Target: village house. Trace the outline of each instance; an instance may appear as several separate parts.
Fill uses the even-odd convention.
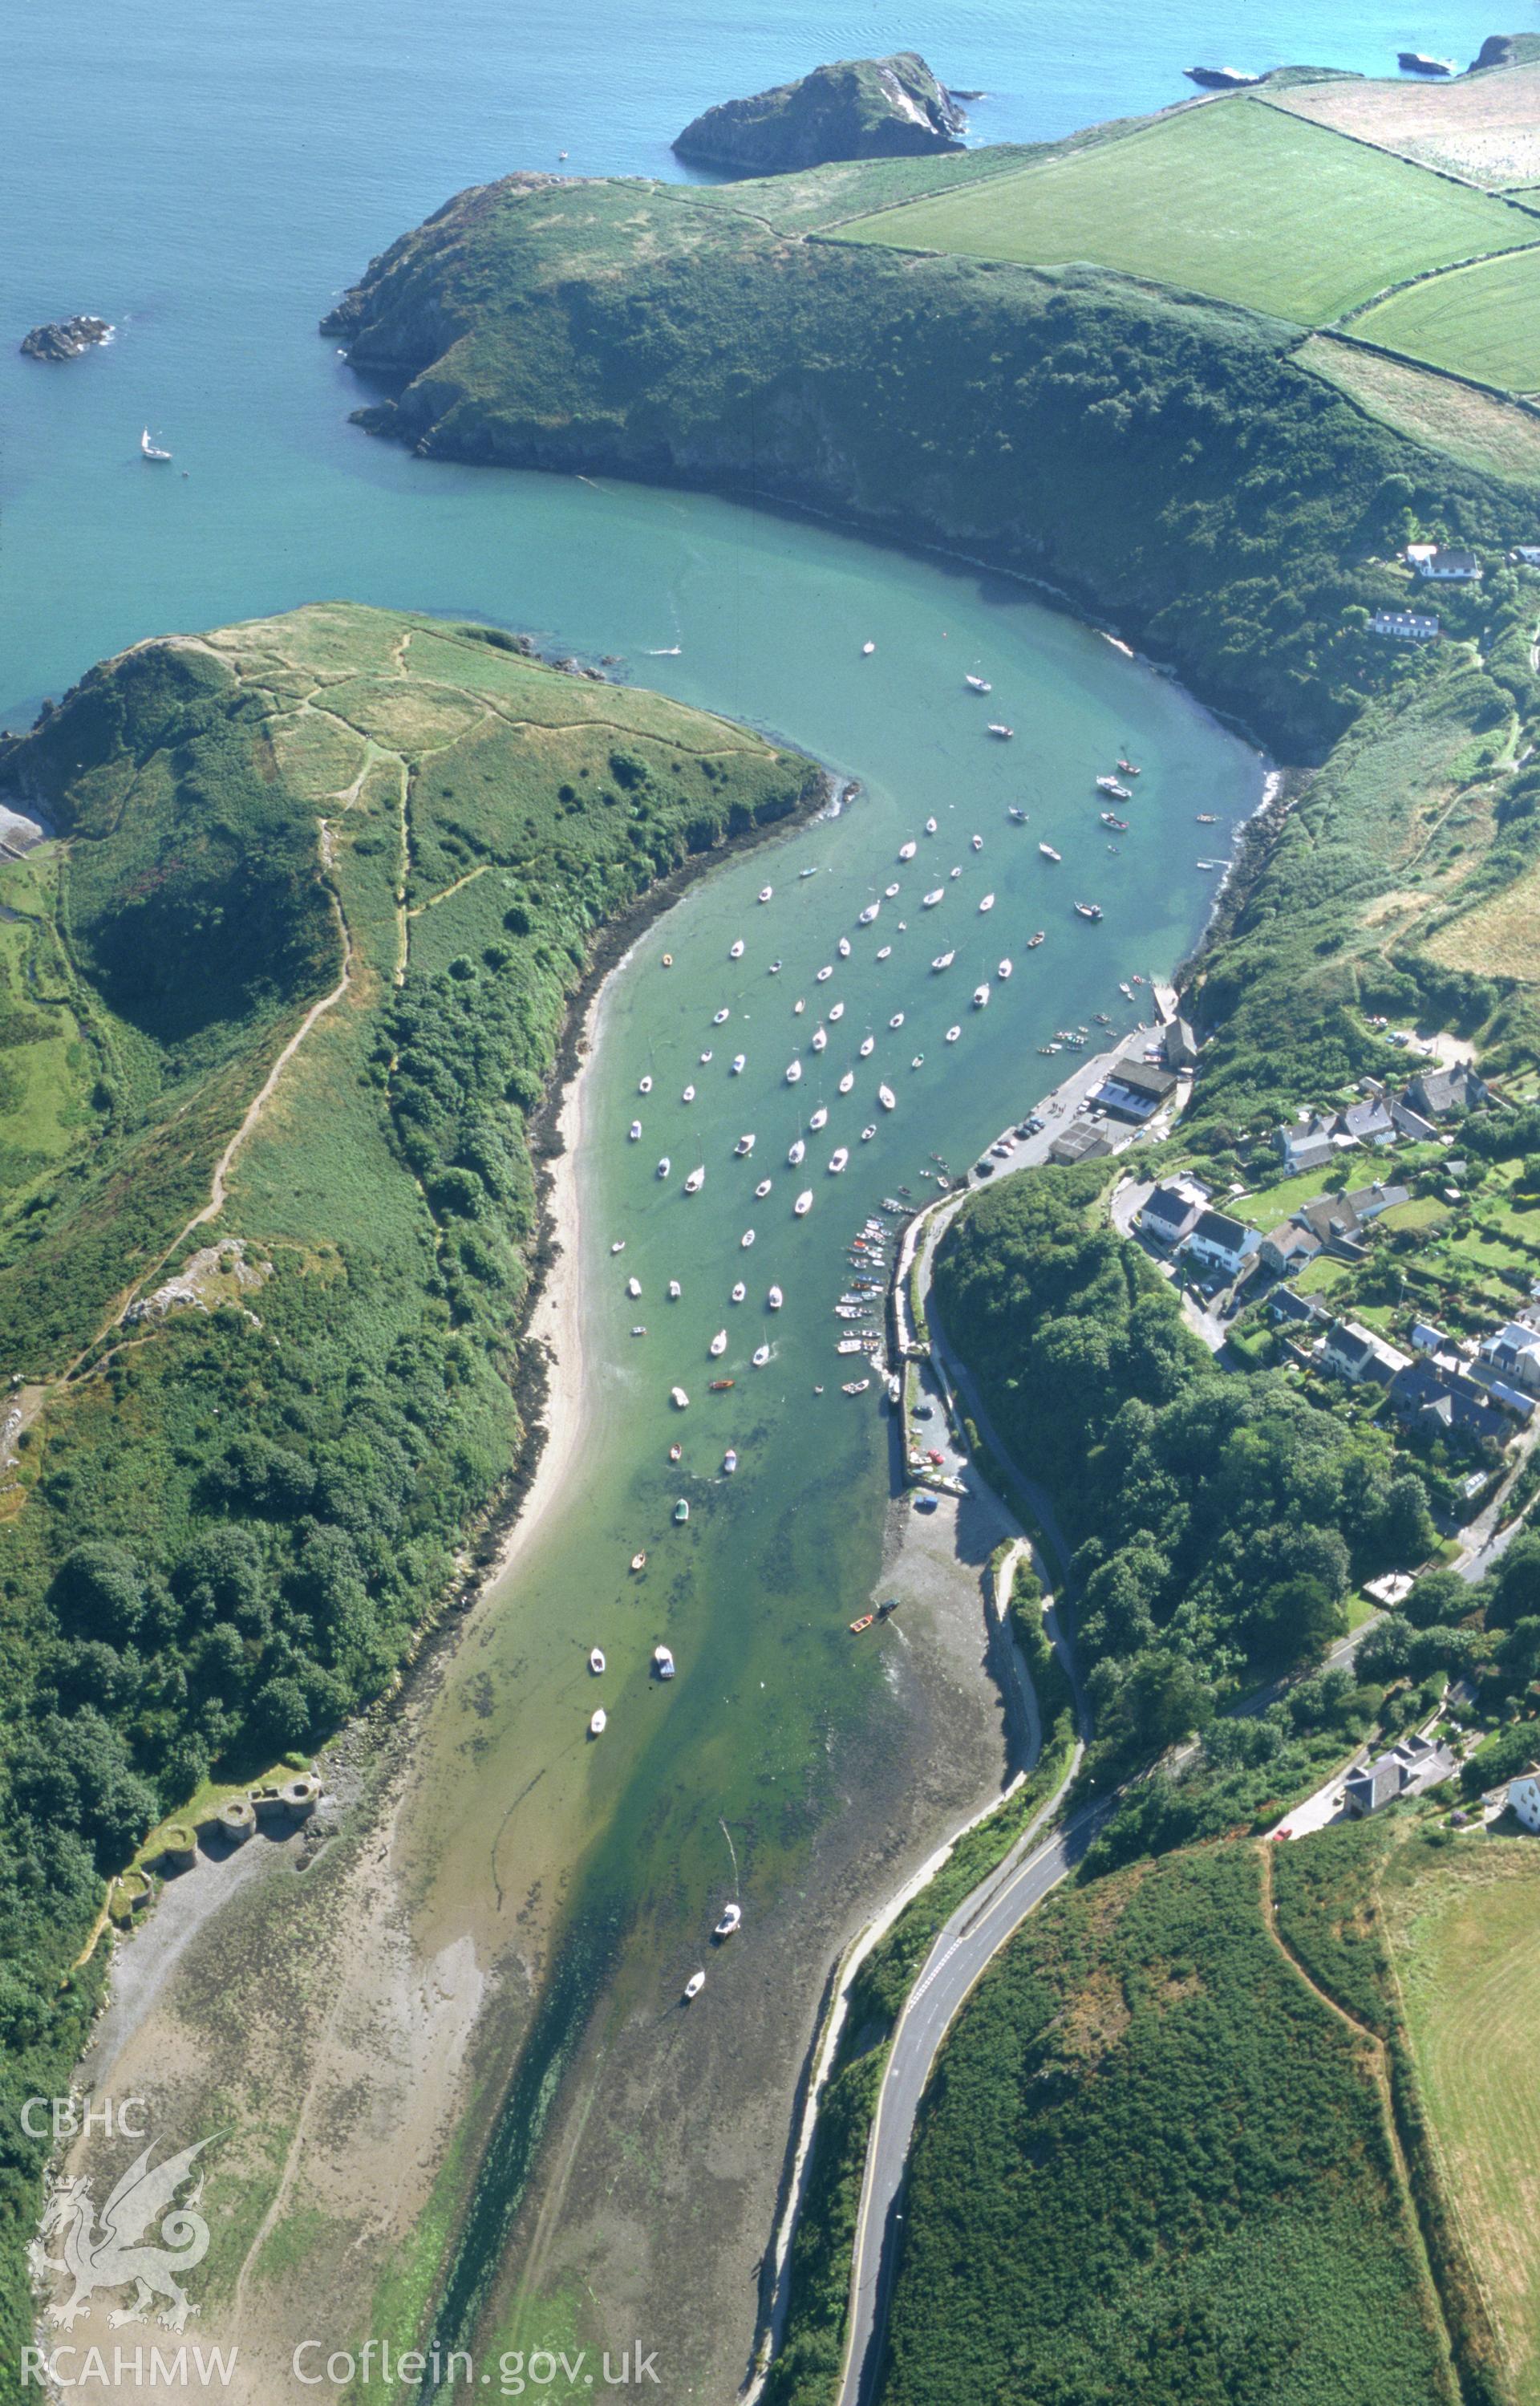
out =
[[[1340,1114],[1336,1131],[1359,1143],[1381,1146],[1393,1145],[1398,1139],[1399,1132],[1385,1101],[1378,1097],[1349,1106]]]
[[[1291,1216],[1295,1224],[1309,1230],[1321,1245],[1347,1258],[1362,1261],[1365,1256],[1364,1248],[1359,1240],[1362,1222],[1350,1200],[1345,1196],[1329,1194],[1307,1199]]]
[[[1446,1068],[1431,1068],[1411,1080],[1403,1102],[1426,1122],[1465,1113],[1488,1102],[1490,1089],[1468,1064],[1457,1063]]]
[[[1264,1234],[1260,1249],[1262,1267],[1275,1276],[1286,1276],[1302,1267],[1321,1251],[1321,1238],[1309,1227],[1289,1221]]]
[[[1186,1256],[1210,1269],[1222,1270],[1230,1279],[1236,1277],[1247,1261],[1261,1246],[1257,1230],[1222,1212],[1209,1208],[1200,1214],[1180,1248]]]
[[[1450,1777],[1455,1766],[1452,1755],[1427,1737],[1414,1736],[1404,1739],[1383,1755],[1349,1775],[1345,1783],[1345,1804],[1349,1818],[1363,1818],[1399,1797],[1420,1792]]]
[[[1149,1119],[1176,1090],[1177,1079],[1170,1070],[1123,1055],[1114,1066],[1095,1094],[1095,1100],[1114,1116],[1141,1124]]]
[[[1357,1323],[1338,1321],[1328,1330],[1321,1357],[1323,1366],[1353,1385],[1370,1381],[1388,1387],[1399,1372],[1411,1366],[1410,1358],[1373,1331]]]
[[[1442,545],[1428,546],[1417,545],[1409,548],[1408,559],[1414,552],[1422,555],[1413,559],[1415,573],[1421,580],[1472,583],[1480,581],[1484,572],[1476,554],[1460,547]]]
[[[1293,1288],[1284,1285],[1277,1288],[1269,1297],[1269,1307],[1276,1321],[1304,1327],[1316,1325],[1331,1317],[1325,1308],[1313,1297],[1301,1294]]]
[[[1540,545],[1519,545],[1514,547],[1514,557],[1517,561],[1533,567],[1540,567]]]
[[[1387,1110],[1394,1125],[1402,1136],[1413,1142],[1435,1141],[1438,1132],[1435,1125],[1407,1106],[1404,1100],[1392,1097],[1387,1098]]]
[[[1166,1024],[1162,1031],[1162,1055],[1166,1067],[1174,1071],[1194,1068],[1198,1058],[1198,1046],[1191,1026],[1185,1018],[1178,1016]]]
[[[1451,1341],[1447,1333],[1435,1324],[1418,1320],[1414,1323],[1410,1332],[1410,1341],[1415,1352],[1437,1356],[1450,1350]]]
[[[1507,1802],[1523,1826],[1533,1832],[1540,1832],[1540,1765],[1532,1764],[1526,1771],[1508,1784]]]
[[[1540,1332],[1515,1320],[1480,1342],[1479,1352],[1482,1359],[1500,1379],[1516,1383],[1533,1394],[1540,1393]]]
[[[1448,1358],[1436,1363],[1424,1358],[1407,1366],[1392,1382],[1388,1394],[1392,1408],[1405,1426],[1419,1428],[1430,1435],[1457,1436],[1501,1450],[1506,1444],[1510,1432],[1508,1423],[1491,1393]]]
[[[1190,1232],[1208,1203],[1207,1192],[1180,1181],[1156,1186],[1139,1211],[1137,1224],[1142,1232],[1163,1247],[1173,1251]]]
[[[1441,630],[1441,621],[1434,616],[1408,611],[1381,610],[1373,615],[1370,621],[1371,631],[1378,635],[1406,642],[1422,644],[1438,641]]]
[[[1298,1175],[1327,1164],[1340,1148],[1333,1141],[1337,1121],[1335,1114],[1302,1111],[1293,1123],[1281,1125],[1274,1131],[1271,1141],[1279,1155],[1287,1175]]]
[[[1406,1186],[1376,1181],[1369,1187],[1351,1190],[1342,1198],[1353,1211],[1361,1224],[1367,1224],[1385,1212],[1409,1200],[1410,1191]]]

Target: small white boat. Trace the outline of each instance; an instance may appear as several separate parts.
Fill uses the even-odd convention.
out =
[[[965,682],[969,690],[977,694],[988,694],[992,689],[990,683],[971,672],[965,674]]]
[[[668,1284],[668,1295],[671,1300],[679,1300],[682,1295],[682,1285],[677,1280],[671,1280]]]
[[[770,1359],[770,1349],[768,1342],[757,1347],[751,1357],[752,1366],[756,1367],[765,1366]]]
[[[800,879],[807,879],[818,873],[817,865],[810,865],[800,870],[798,873]]]
[[[680,1498],[676,1503],[672,1517],[675,1523],[681,1525],[688,1521],[689,1516],[689,1505],[687,1499]]]
[[[804,998],[799,998],[794,1005],[794,1015],[800,1015],[805,1012],[806,1006]]]
[[[988,724],[986,731],[996,738],[1002,740],[1011,740],[1014,730],[1010,725],[993,722]]]
[[[954,866],[949,872],[949,879],[954,880],[959,878],[962,872],[961,868]]]
[[[740,939],[735,941],[729,947],[728,956],[731,960],[742,957],[745,949],[744,941]]]
[[[971,849],[976,853],[982,851],[983,839],[976,833],[970,838]]]
[[[626,1239],[613,1241],[610,1249],[612,1255],[617,1255],[625,1250]]]
[[[1010,957],[1004,957],[997,965],[996,974],[999,980],[1006,981],[1011,976],[1013,969],[1013,965]]]
[[[981,984],[973,992],[972,1002],[975,1009],[982,1009],[987,1006],[990,998],[990,989],[987,984]]]
[[[756,1230],[751,1226],[743,1234],[741,1239],[741,1248],[745,1250],[753,1246],[756,1240]]]
[[[869,1124],[860,1131],[861,1142],[869,1142],[874,1139],[877,1132],[876,1124]]]
[[[713,1017],[713,1025],[719,1026],[726,1023],[731,1013],[728,1007],[723,1007],[717,1011]]]
[[[841,1019],[844,1014],[845,1004],[841,1001],[831,1006],[828,1011],[827,1015],[829,1022],[834,1023]]]
[[[141,454],[147,460],[157,463],[167,463],[173,459],[171,451],[153,443],[148,429],[145,428],[141,436]]]
[[[629,1132],[629,1140],[634,1142],[640,1140],[643,1133],[643,1127],[640,1120],[634,1120],[630,1125]]]
[[[804,1138],[794,1141],[788,1151],[787,1161],[789,1166],[798,1166],[805,1156],[806,1145]]]
[[[650,1074],[644,1074],[639,1082],[638,1092],[643,1095],[650,1093],[653,1085],[653,1080]]]
[[[633,1275],[628,1281],[627,1290],[628,1295],[633,1298],[639,1298],[643,1292],[641,1281]]]
[[[591,1737],[596,1738],[602,1734],[607,1725],[607,1714],[603,1706],[599,1706],[593,1712],[588,1720],[588,1733]]]
[[[879,949],[875,956],[878,961],[883,961],[890,957],[892,950],[891,945],[884,945]]]
[[[705,1170],[703,1166],[699,1166],[686,1176],[684,1184],[684,1192],[688,1195],[692,1195],[699,1191],[705,1181]]]
[[[728,1340],[727,1329],[723,1327],[712,1339],[709,1346],[709,1353],[712,1358],[718,1358],[726,1352]]]
[[[827,1107],[820,1105],[810,1117],[809,1125],[811,1129],[817,1130],[827,1125],[828,1114]]]
[[[740,1054],[734,1056],[730,1066],[731,1073],[736,1076],[742,1074],[746,1065],[746,1055]]]
[[[657,1166],[657,1175],[659,1180],[666,1180],[671,1173],[671,1164],[670,1156],[665,1155],[660,1158]]]
[[[852,948],[848,939],[842,936],[838,940],[837,950],[841,957],[849,957]]]
[[[596,1647],[591,1649],[587,1659],[589,1671],[594,1677],[602,1676],[606,1667],[606,1658],[601,1649]]]
[[[737,1932],[742,1924],[742,1907],[736,1903],[729,1903],[725,1908],[713,1930],[713,1938],[723,1940]]]
[[[933,958],[931,966],[933,971],[943,971],[952,966],[955,958],[955,950],[950,950]]]
[[[847,1071],[841,1077],[839,1083],[839,1092],[842,1095],[847,1094],[853,1089],[855,1082],[855,1071]]]
[[[927,818],[925,823],[925,834],[934,836],[938,831],[938,822],[934,816]]]
[[[869,1033],[861,1041],[858,1047],[858,1056],[863,1057],[869,1057],[875,1049],[875,1038]]]
[[[938,888],[932,890],[923,898],[923,908],[929,909],[938,905],[944,896],[944,888]]]
[[[683,1091],[681,1099],[685,1104],[691,1104],[696,1098],[697,1091],[693,1083],[687,1085]]]
[[[1038,847],[1039,855],[1051,862],[1057,863],[1062,860],[1062,855],[1055,849],[1045,842],[1040,842]]]
[[[652,1666],[657,1677],[663,1680],[671,1679],[675,1674],[675,1664],[671,1651],[666,1644],[659,1643],[653,1649]]]
[[[680,1385],[674,1385],[671,1390],[671,1401],[676,1408],[682,1410],[688,1408],[689,1399],[686,1392]]]
[[[812,1209],[813,1198],[812,1190],[804,1190],[798,1197],[794,1205],[794,1213],[798,1216],[804,1216]]]
[[[758,1182],[755,1191],[756,1199],[762,1199],[771,1192],[772,1182],[769,1177]]]
[[[841,1174],[848,1165],[849,1157],[848,1149],[841,1147],[837,1149],[828,1163],[828,1174]]]
[[[725,1453],[722,1465],[723,1475],[729,1476],[735,1473],[738,1466],[739,1457],[735,1449],[729,1447]]]
[[[874,655],[876,647],[874,641],[869,640],[862,644],[862,657],[869,657]],[[703,1981],[703,1974],[700,1975]]]
[[[871,903],[858,913],[858,925],[870,925],[880,913],[881,904],[880,900]]]
[[[780,974],[783,964],[779,958],[770,965],[769,974]]]
[[[911,1058],[911,1070],[916,1070],[924,1065],[925,1056],[920,1053]]]
[[[901,890],[898,883],[895,882],[887,885],[884,889],[884,899],[892,899],[897,897]]]
[[[994,908],[996,898],[992,891],[982,899],[978,907],[981,914],[988,912]]]
[[[833,976],[833,965],[826,965],[820,969],[815,977],[815,983],[824,983]]]
[[[746,1288],[742,1281],[738,1281],[731,1290],[730,1299],[733,1304],[740,1304],[746,1298]]]
[[[705,1984],[705,1974],[703,1970],[697,1970],[686,1982],[683,1993],[685,2002],[691,2002],[699,1994]],[[864,652],[869,654],[876,648],[869,644],[862,647]]]
[[[708,1066],[713,1058],[713,1052],[710,1047],[700,1053],[699,1060],[701,1066]]]
[[[828,1040],[827,1028],[820,1025],[813,1032],[810,1042],[814,1053],[821,1053],[827,1046]]]
[[[756,1141],[755,1133],[749,1132],[741,1137],[734,1148],[735,1157],[745,1157],[753,1152]]]
[[[772,1310],[778,1310],[783,1308],[784,1298],[783,1290],[777,1285],[772,1285],[769,1290],[767,1298],[768,1308]]]
[[[1132,789],[1124,785],[1114,775],[1099,775],[1095,780],[1096,789],[1114,799],[1124,801],[1133,800]]]
[[[901,1011],[890,1016],[889,1028],[896,1030],[903,1026],[905,1019],[905,1013]]]
[[[772,898],[773,890],[771,885],[768,885],[759,890],[757,899],[762,904],[768,903]]]
[[[896,1109],[896,1097],[891,1089],[885,1084],[880,1084],[878,1091],[878,1099],[883,1108],[887,1111]]]
[[[959,1040],[962,1030],[960,1025],[954,1025],[945,1032],[945,1041],[949,1044],[954,1043]]]

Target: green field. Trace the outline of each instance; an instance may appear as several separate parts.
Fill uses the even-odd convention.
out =
[[[1530,1840],[1457,1850],[1423,1868],[1415,1885],[1392,1904],[1390,1930],[1411,2041],[1448,2189],[1456,2201],[1460,2229],[1505,2341],[1520,2406],[1540,2402],[1540,2279],[1529,2213],[1540,2144],[1540,2074],[1533,2045],[1532,2001],[1540,1962],[1540,1849]]]
[[[952,194],[922,200],[841,229],[841,237],[1038,265],[1088,262],[1312,325],[1327,323],[1403,278],[1533,239],[1533,228],[1503,204],[1272,109],[1236,100],[1165,118],[1123,138]]]
[[[1468,384],[1404,361],[1392,360],[1335,336],[1311,336],[1295,354],[1296,362],[1349,395],[1367,412],[1419,443],[1443,451],[1482,473],[1540,484],[1540,418],[1517,403],[1502,402]]]
[[[1540,389],[1540,248],[1531,248],[1516,257],[1486,261],[1453,273],[1432,276],[1370,309],[1353,321],[1353,333],[1448,370],[1525,394]]]

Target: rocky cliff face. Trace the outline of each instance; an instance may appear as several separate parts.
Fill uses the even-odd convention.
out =
[[[917,53],[902,53],[877,60],[845,61],[821,66],[798,81],[708,109],[685,128],[671,146],[681,158],[750,176],[792,172],[833,162],[882,156],[908,156],[957,149],[968,120],[955,100]]]

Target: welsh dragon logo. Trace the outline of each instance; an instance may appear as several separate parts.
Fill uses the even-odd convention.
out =
[[[178,2190],[191,2177],[205,2139],[150,2168],[153,2141],[121,2175],[97,2215],[89,2178],[62,2180],[49,2198],[35,2252],[35,2269],[61,2273],[74,2283],[72,2295],[47,2310],[49,2323],[69,2328],[87,2310],[95,2292],[134,2286],[134,2297],[107,2316],[111,2328],[147,2319],[158,2297],[167,2303],[158,2319],[163,2327],[179,2334],[197,2309],[191,2305],[178,2279],[204,2259],[210,2243],[209,2226],[196,2210],[204,2191],[202,2174],[182,2205],[174,2204]],[[56,2231],[63,2234],[61,2254],[50,2257],[44,2244]]]

